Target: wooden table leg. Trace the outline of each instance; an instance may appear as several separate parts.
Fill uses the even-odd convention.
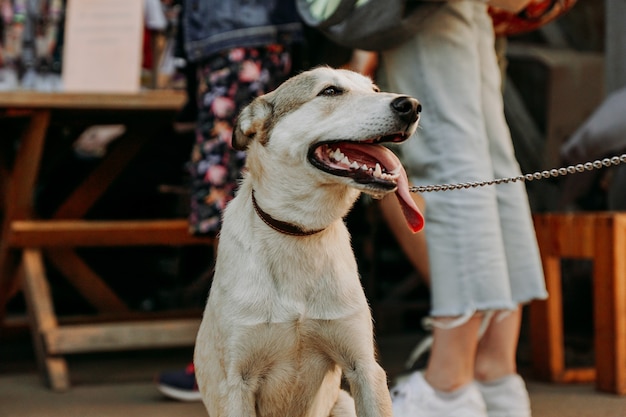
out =
[[[2,217],[5,210],[6,202],[5,197],[6,199],[7,186],[9,179],[9,164],[8,159],[6,155],[7,151],[4,143],[0,143],[0,222],[2,221]]]
[[[154,128],[139,132],[135,129],[131,129],[112,145],[107,155],[82,183],[77,187],[55,212],[53,219],[70,219],[83,218],[94,204],[128,165],[152,136]],[[80,257],[73,249],[68,248],[48,250],[45,255],[60,269],[64,276],[81,294],[84,298],[100,312],[125,312],[129,311],[128,307],[110,288]]]
[[[131,311],[124,301],[78,256],[74,250],[67,248],[50,248],[46,250],[46,255],[51,262],[85,299],[101,313],[123,313]]]
[[[596,378],[596,386],[597,390],[618,394],[626,394],[626,215],[620,216],[602,216],[595,221],[596,233],[595,237],[596,253],[594,268],[594,306]]]
[[[53,305],[52,297],[46,277],[41,251],[36,249],[24,249],[21,263],[22,287],[28,307],[29,321],[38,364],[46,377],[51,388],[58,391],[66,390],[70,387],[68,370],[66,360],[61,356],[52,355],[48,354],[44,341],[44,334],[59,328]]]
[[[595,380],[595,368],[567,368],[565,358],[563,303],[561,262],[563,258],[594,259],[594,239],[594,215],[577,216],[573,215],[545,214],[534,216],[535,228],[543,265],[546,285],[549,296],[547,300],[533,301],[530,308],[530,334],[533,374],[539,379],[552,382],[587,382]]]
[[[555,234],[554,225],[551,218],[540,216],[534,216],[535,227],[538,243],[541,250],[541,256],[547,290],[549,295],[548,299],[544,300],[533,301],[529,310],[530,328],[530,339],[533,362],[532,364],[534,376],[545,381],[556,381],[562,376],[564,369],[562,298],[561,269],[560,258],[557,254],[558,238]]]
[[[29,123],[22,136],[6,188],[6,192],[3,223],[0,238],[0,322],[2,322],[6,312],[6,305],[19,289],[19,285],[16,273],[18,258],[18,252],[10,247],[9,235],[11,222],[17,219],[26,219],[31,217],[33,212],[33,202],[34,190],[43,150],[47,130],[50,123],[50,110],[37,110],[32,112]]]
[[[561,270],[560,259],[552,255],[542,254],[545,279],[549,298],[545,300],[533,301],[529,312],[531,334],[530,338],[533,363],[533,376],[545,381],[557,381],[562,377],[565,367],[563,324]]]

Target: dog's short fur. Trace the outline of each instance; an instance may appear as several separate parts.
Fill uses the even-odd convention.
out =
[[[210,417],[290,417],[365,416],[390,417],[392,413],[385,372],[376,362],[370,311],[362,289],[348,232],[342,220],[362,191],[377,197],[396,191],[413,230],[421,229],[422,217],[410,200],[405,173],[396,157],[387,149],[373,142],[390,141],[399,142],[409,137],[416,129],[420,107],[416,99],[378,91],[370,79],[353,72],[323,67],[302,73],[283,83],[278,89],[255,100],[241,112],[233,139],[234,148],[247,150],[247,166],[245,176],[236,197],[225,210],[213,285],[197,339],[195,354],[196,377]],[[273,218],[313,234],[300,237],[280,232],[263,221],[253,205],[253,194],[261,210]],[[350,385],[352,397],[340,388],[341,371]],[[377,159],[385,175],[362,169],[363,164],[374,167]],[[358,164],[348,168],[344,155]]]

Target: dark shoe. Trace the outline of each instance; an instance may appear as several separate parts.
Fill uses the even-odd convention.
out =
[[[157,389],[166,397],[181,401],[201,401],[201,395],[198,388],[195,377],[195,372],[193,363],[190,363],[185,369],[181,370],[163,372],[157,376]]]

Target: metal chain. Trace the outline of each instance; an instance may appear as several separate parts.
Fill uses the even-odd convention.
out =
[[[475,188],[483,186],[511,183],[520,181],[523,182],[550,178],[551,177],[556,177],[598,169],[605,167],[615,166],[626,163],[626,154],[621,155],[594,161],[555,169],[540,171],[530,174],[524,174],[514,177],[496,179],[485,181],[471,182],[452,184],[433,185],[421,186],[413,186],[409,188],[409,192],[420,193],[446,191],[458,189],[464,189]]]

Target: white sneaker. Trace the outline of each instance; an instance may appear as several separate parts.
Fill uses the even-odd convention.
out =
[[[488,417],[485,404],[480,392],[474,382],[451,393],[438,393],[424,379],[422,372],[415,372],[397,384],[391,391],[393,410],[394,417]]]
[[[520,375],[513,374],[492,382],[484,383],[476,382],[476,385],[480,391],[486,404],[488,417],[531,417],[531,409],[529,396],[524,382]]]

